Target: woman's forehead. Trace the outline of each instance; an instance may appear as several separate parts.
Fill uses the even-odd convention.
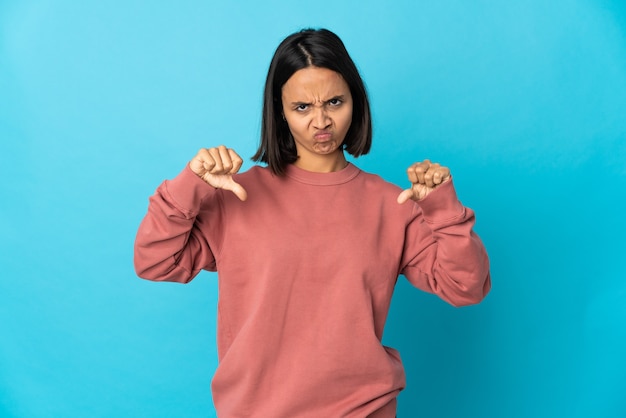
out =
[[[292,75],[284,85],[282,90],[283,96],[308,96],[322,100],[331,98],[338,95],[344,95],[349,94],[349,87],[341,75],[334,71],[326,68],[314,67],[308,67],[297,71]]]

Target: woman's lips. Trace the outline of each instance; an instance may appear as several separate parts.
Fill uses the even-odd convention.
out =
[[[333,135],[329,132],[325,131],[319,131],[321,132],[317,132],[314,136],[315,139],[319,141],[324,141],[329,140],[332,136]]]

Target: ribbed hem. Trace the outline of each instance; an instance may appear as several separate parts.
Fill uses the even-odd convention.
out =
[[[355,178],[361,171],[358,167],[350,163],[348,163],[346,167],[338,171],[326,173],[313,172],[302,169],[292,164],[286,166],[285,175],[299,182],[312,185],[324,186],[344,184]]]

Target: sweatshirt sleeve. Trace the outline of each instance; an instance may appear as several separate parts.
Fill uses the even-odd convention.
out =
[[[491,286],[488,257],[484,246],[479,237],[474,233],[475,216],[472,210],[463,206],[457,197],[452,181],[447,181],[415,205],[414,216],[407,228],[404,258],[403,257],[401,272],[415,287],[437,295],[454,306],[470,305],[480,302],[490,290]]]
[[[136,237],[134,249],[134,264],[137,275],[142,278],[157,281],[167,281],[187,283],[203,269],[215,271],[215,256],[210,244],[212,239],[219,239],[220,232],[219,228],[214,228],[212,237],[208,237],[202,232],[209,227],[208,223],[215,225],[220,223],[215,222],[220,215],[219,193],[192,172],[188,166],[173,180],[167,180],[158,187],[154,195],[150,197],[147,213],[140,225]]]

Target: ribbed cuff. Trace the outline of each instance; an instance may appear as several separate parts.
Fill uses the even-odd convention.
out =
[[[417,203],[422,210],[425,220],[430,223],[439,223],[459,217],[464,216],[465,208],[458,199],[453,183],[452,179],[437,187],[437,189],[433,191]]]
[[[211,195],[216,194],[216,189],[208,184],[193,172],[187,165],[174,179],[165,181],[164,185],[168,194],[176,205],[178,209],[185,213],[195,215],[199,210],[202,200]]]

